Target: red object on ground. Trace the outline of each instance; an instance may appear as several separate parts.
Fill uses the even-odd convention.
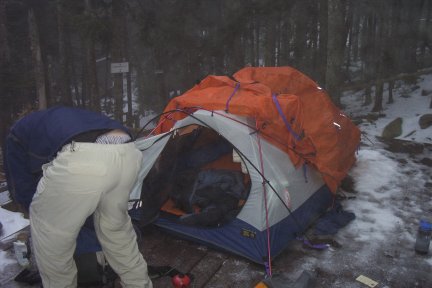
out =
[[[172,277],[172,283],[175,288],[186,288],[190,286],[191,280],[189,276],[184,274],[177,274]]]

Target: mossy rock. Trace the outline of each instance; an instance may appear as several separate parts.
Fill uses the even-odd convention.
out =
[[[432,114],[424,114],[426,115],[422,115],[419,119],[419,125],[421,129],[425,129],[431,126],[432,124]]]
[[[399,117],[397,118],[388,124],[386,126],[383,130],[382,135],[383,138],[388,139],[392,139],[401,136],[402,132],[402,127],[403,119]]]

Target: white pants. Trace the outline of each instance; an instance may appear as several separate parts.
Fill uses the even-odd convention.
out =
[[[37,190],[30,207],[30,223],[36,261],[40,272],[44,288],[56,288],[77,287],[77,270],[73,257],[76,245],[76,238],[87,217],[94,213],[94,224],[96,232],[106,258],[113,270],[120,276],[122,285],[128,288],[152,288],[152,283],[148,276],[147,265],[138,248],[136,237],[127,209],[130,191],[137,176],[138,171],[141,165],[142,155],[140,151],[136,149],[134,143],[120,144],[105,144],[83,143],[76,142],[65,146],[53,161],[43,166],[43,176],[38,185]]]

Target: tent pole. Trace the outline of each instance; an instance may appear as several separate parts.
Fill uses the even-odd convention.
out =
[[[272,275],[271,255],[270,236],[270,231],[268,215],[267,194],[266,188],[266,184],[267,182],[265,178],[263,161],[261,145],[259,131],[258,126],[258,122],[255,117],[257,132],[258,133],[256,133],[259,151],[260,161],[260,167],[262,178],[262,183],[265,209],[266,217],[266,221],[267,243],[267,250],[268,266],[266,265],[267,274],[271,277]]]

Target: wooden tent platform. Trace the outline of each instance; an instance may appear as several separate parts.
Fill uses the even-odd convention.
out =
[[[162,266],[169,265],[184,273],[191,273],[194,278],[191,287],[253,287],[264,277],[265,271],[264,266],[258,265],[237,256],[210,249],[204,246],[180,239],[162,231],[156,227],[153,226],[143,229],[143,242],[140,248],[148,264],[155,266]],[[154,287],[171,287],[171,277],[163,277],[153,280]]]

